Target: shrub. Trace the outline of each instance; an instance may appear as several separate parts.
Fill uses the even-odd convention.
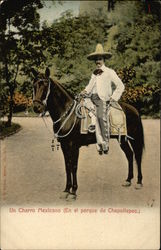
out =
[[[24,94],[19,92],[15,92],[14,96],[13,97],[13,112],[17,113],[16,112],[24,111],[30,107],[31,107],[32,103],[32,99],[31,98],[27,98]],[[8,98],[8,102],[10,99],[11,98]]]
[[[122,96],[121,101],[123,101],[132,105],[136,107],[141,114],[150,115],[152,115],[159,112],[160,93],[160,89],[158,86],[150,85],[152,86],[146,85],[142,86],[136,86],[135,88],[126,86],[125,90]]]

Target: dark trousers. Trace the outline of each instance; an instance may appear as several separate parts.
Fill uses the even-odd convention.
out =
[[[94,104],[96,107],[97,117],[99,124],[103,140],[107,142],[108,142],[109,138],[108,128],[107,115],[107,107],[106,102],[104,102],[99,98],[98,94],[92,94],[91,99]]]

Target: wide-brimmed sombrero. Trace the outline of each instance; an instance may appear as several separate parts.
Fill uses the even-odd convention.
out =
[[[95,52],[92,53],[87,56],[87,59],[91,60],[95,60],[100,56],[101,56],[105,59],[108,59],[113,55],[109,52],[105,52],[103,48],[102,44],[97,44]]]

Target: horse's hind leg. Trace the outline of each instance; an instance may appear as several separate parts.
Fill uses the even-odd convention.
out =
[[[120,146],[123,151],[125,154],[127,158],[128,162],[128,176],[125,183],[123,183],[123,186],[130,186],[131,184],[131,180],[133,177],[133,152],[129,145],[128,141],[125,140],[125,137],[122,137]]]
[[[79,148],[77,147],[78,148],[73,148],[72,155],[72,173],[73,181],[72,190],[72,194],[76,195],[77,187],[78,189],[77,178],[77,170],[78,162],[79,152]]]
[[[137,165],[138,171],[137,182],[136,189],[138,189],[142,187],[142,173],[141,169],[142,153],[142,149],[140,145],[138,145],[140,144],[135,142],[137,141],[132,141],[130,142],[135,154],[135,157]]]

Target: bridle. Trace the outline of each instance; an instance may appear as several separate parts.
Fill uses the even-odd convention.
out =
[[[35,91],[33,87],[33,104],[36,103],[38,103],[44,106],[45,108],[47,106],[47,102],[50,92],[50,90],[51,82],[49,77],[48,82],[48,87],[45,99],[41,101],[42,100],[35,100]],[[38,79],[38,81],[36,82],[44,81],[44,79]]]

